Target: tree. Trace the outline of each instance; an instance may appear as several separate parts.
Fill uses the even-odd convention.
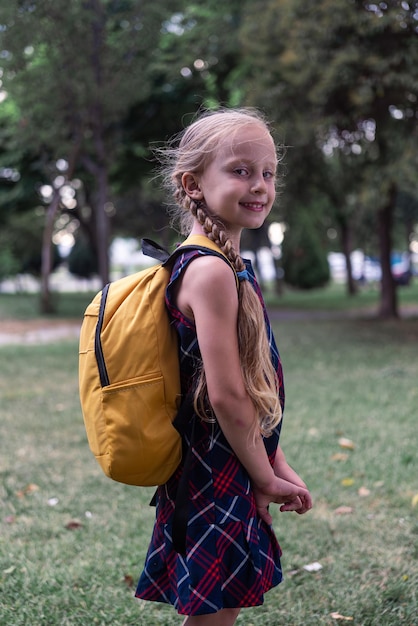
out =
[[[177,12],[173,12],[162,25],[160,42],[149,67],[151,85],[149,97],[133,104],[121,126],[119,158],[111,173],[111,181],[116,196],[118,209],[113,221],[114,227],[121,233],[137,234],[154,230],[168,244],[174,233],[167,227],[163,205],[166,200],[155,178],[155,163],[150,147],[157,146],[180,131],[183,124],[189,123],[196,111],[201,108],[215,108],[221,105],[236,105],[242,102],[243,93],[240,79],[245,61],[238,39],[238,28],[245,2],[236,0],[226,3],[219,0],[208,0],[204,3],[183,2]],[[137,179],[142,179],[143,183],[139,189]]]
[[[44,271],[46,283],[50,266],[50,237],[53,222],[62,206],[59,191],[54,185],[55,164],[60,158],[69,164],[64,176],[69,183],[74,174],[88,179],[92,190],[89,195],[94,223],[94,245],[98,258],[99,271],[103,282],[108,280],[108,248],[110,232],[110,210],[109,170],[118,153],[119,121],[132,104],[148,98],[151,82],[148,68],[160,38],[161,24],[175,7],[177,3],[156,3],[148,0],[138,3],[131,0],[120,2],[113,0],[76,0],[70,3],[63,0],[46,0],[23,3],[17,0],[10,0],[7,6],[1,8],[1,21],[3,25],[3,45],[7,51],[3,62],[5,85],[19,111],[18,133],[20,141],[42,157],[44,178],[55,189],[47,214],[44,242]]]
[[[282,264],[284,272],[284,279],[287,284],[302,289],[309,289],[323,287],[329,281],[330,275],[326,249],[321,239],[321,231],[318,227],[316,215],[318,211],[312,206],[301,207],[297,212],[297,219],[290,223],[289,234],[284,240],[282,246]]]
[[[342,161],[362,155],[362,170],[352,182],[352,189],[364,210],[373,211],[378,234],[383,276],[379,314],[383,317],[397,316],[396,290],[390,267],[391,239],[396,193],[410,160],[417,161],[418,45],[418,3],[397,1],[375,4],[359,0],[337,0],[332,3],[322,0],[309,4],[300,0],[268,0],[248,5],[242,38],[246,42],[247,54],[253,53],[254,65],[247,90],[261,95],[252,99],[258,104],[268,106],[282,125],[286,124],[294,146],[293,153],[299,152],[299,162],[305,161],[305,165],[296,174],[296,180],[306,177],[302,192],[306,193],[307,184],[312,180],[313,172],[320,171],[310,156],[315,153],[323,167],[325,146]],[[295,164],[293,160],[289,165],[289,179]]]

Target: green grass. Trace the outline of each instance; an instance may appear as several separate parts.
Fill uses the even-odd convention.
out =
[[[55,308],[55,313],[49,316],[40,314],[40,294],[28,293],[10,294],[4,293],[0,293],[0,320],[5,319],[30,320],[33,319],[54,319],[54,317],[64,318],[80,318],[85,308],[92,298],[94,294],[89,292],[82,292],[78,293],[54,293],[52,297],[52,301]]]
[[[237,623],[247,626],[311,626],[346,623],[332,618],[333,612],[350,618],[356,626],[418,625],[418,507],[412,499],[418,494],[418,472],[416,422],[418,399],[418,319],[388,322],[357,319],[333,320],[275,321],[275,329],[285,368],[287,399],[282,444],[289,461],[309,484],[314,498],[314,509],[304,517],[274,511],[274,525],[283,550],[284,583],[267,594],[265,606],[242,611]],[[141,570],[153,522],[153,509],[147,506],[153,490],[124,486],[106,479],[88,449],[79,406],[77,386],[77,347],[74,340],[50,345],[0,346],[0,623],[10,626],[98,626],[176,626],[182,621],[172,608],[133,600],[134,586]],[[318,573],[307,572],[302,567],[317,560],[323,567]],[[353,451],[340,448],[339,438],[348,437],[354,444]],[[349,507],[350,513],[338,514],[339,507]]]
[[[347,295],[345,284],[330,283],[326,288],[299,291],[285,286],[282,296],[278,298],[270,284],[265,300],[272,306],[277,306],[281,309],[313,310],[341,311],[364,310],[377,311],[380,300],[380,289],[377,284],[361,287],[355,296]],[[401,310],[412,305],[418,306],[418,282],[416,278],[408,287],[403,286],[397,289],[398,300]]]
[[[371,285],[360,289],[358,293],[354,296],[347,295],[345,286],[340,284],[332,283],[325,288],[301,291],[285,287],[282,296],[276,296],[272,285],[268,285],[266,289],[265,298],[269,306],[276,307],[280,310],[321,311],[341,312],[346,311],[365,310],[373,312],[378,310],[380,294],[377,285]],[[79,318],[94,294],[87,292],[73,293],[57,292],[53,294],[52,298],[55,309],[55,313],[49,316],[42,316],[39,312],[39,295],[31,293],[8,294],[0,292],[0,320],[11,318],[20,320],[62,318]],[[398,287],[398,298],[401,312],[413,306],[418,309],[418,279],[415,279],[409,287]]]

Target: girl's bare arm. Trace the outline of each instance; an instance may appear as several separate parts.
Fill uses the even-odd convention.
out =
[[[254,486],[259,513],[270,524],[272,522],[267,510],[269,502],[287,503],[290,511],[303,508],[302,499],[308,507],[309,493],[305,487],[286,480],[276,475],[269,462],[264,443],[255,426],[255,409],[245,389],[242,376],[238,348],[237,328],[238,300],[234,276],[231,270],[220,258],[206,256],[193,261],[186,270],[177,298],[177,304],[184,313],[195,321],[198,340],[206,374],[209,398],[221,429],[237,456],[248,472]]]

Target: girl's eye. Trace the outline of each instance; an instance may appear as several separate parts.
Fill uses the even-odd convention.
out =
[[[244,176],[248,175],[248,170],[245,168],[236,168],[235,171],[239,176]]]
[[[275,173],[272,171],[265,171],[263,174],[264,178],[269,179],[273,178],[275,177]]]

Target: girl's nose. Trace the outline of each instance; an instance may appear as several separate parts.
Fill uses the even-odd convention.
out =
[[[251,191],[255,193],[265,192],[266,188],[266,183],[265,179],[263,175],[255,176],[251,182]]]

